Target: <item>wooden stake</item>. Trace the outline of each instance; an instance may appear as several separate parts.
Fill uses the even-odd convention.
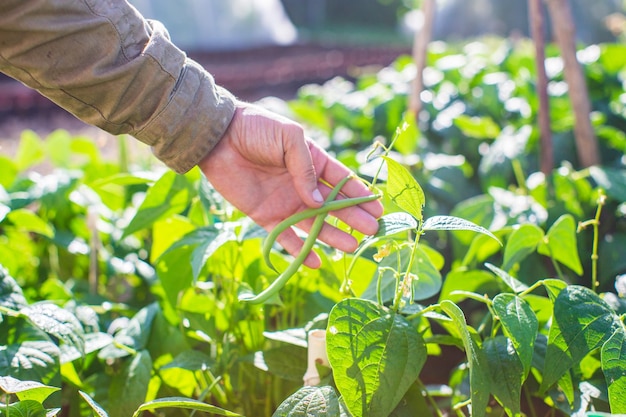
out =
[[[575,28],[569,0],[547,0],[549,12],[554,29],[554,36],[560,48],[564,64],[564,71],[565,79],[569,87],[569,93],[574,113],[575,121],[574,131],[579,162],[585,168],[600,163],[599,150],[597,139],[592,127],[590,117],[591,107],[588,94],[586,81],[581,66],[576,57]]]
[[[547,90],[548,84],[545,66],[545,48],[544,25],[544,16],[541,0],[529,0],[530,26],[531,32],[535,47],[537,79],[536,80],[536,85],[539,102],[539,107],[538,116],[540,136],[540,162],[541,172],[547,177],[552,171],[554,167],[554,161],[548,92]]]
[[[416,75],[412,86],[412,90],[409,99],[408,111],[417,119],[418,115],[422,108],[422,104],[420,96],[424,88],[423,79],[423,72],[426,65],[428,46],[431,40],[436,8],[436,0],[423,0],[422,6],[422,10],[424,18],[424,23],[421,30],[415,32],[413,47],[413,56],[416,67]]]

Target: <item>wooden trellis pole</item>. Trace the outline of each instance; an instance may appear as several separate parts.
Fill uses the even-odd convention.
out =
[[[586,82],[582,68],[576,57],[575,30],[574,22],[569,0],[547,0],[548,9],[554,29],[554,36],[560,48],[564,64],[564,70],[565,80],[568,85],[570,98],[575,116],[575,125],[574,129],[578,159],[583,167],[588,167],[600,163],[599,149],[596,137],[591,124],[590,115],[591,109]]]
[[[539,102],[538,118],[540,135],[540,164],[541,172],[547,176],[551,173],[554,167],[554,161],[548,92],[547,90],[548,84],[545,66],[545,47],[544,24],[544,14],[542,6],[542,0],[529,0],[530,28],[535,48],[536,62],[536,70],[537,74],[536,85]]]
[[[436,8],[436,0],[423,0],[422,5],[422,10],[424,18],[424,23],[421,31],[416,31],[413,46],[413,56],[416,67],[416,75],[413,81],[411,93],[409,99],[408,110],[416,119],[422,108],[422,104],[420,96],[424,87],[423,80],[423,72],[426,65],[428,46],[431,40]]]

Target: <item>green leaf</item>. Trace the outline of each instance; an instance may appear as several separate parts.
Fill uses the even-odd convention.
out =
[[[160,369],[180,368],[191,371],[206,370],[211,368],[215,361],[209,356],[202,352],[195,350],[185,350],[179,354],[170,362],[161,367]]]
[[[538,331],[538,321],[536,315],[526,301],[518,296],[511,294],[502,293],[493,298],[493,307],[499,318],[502,324],[504,333],[512,342],[515,349],[523,366],[523,379],[527,377],[531,367],[534,349],[534,345]]]
[[[256,367],[277,376],[282,379],[301,382],[304,374],[306,373],[307,363],[307,350],[289,345],[283,345],[278,347],[259,352],[255,356],[254,362]]]
[[[216,415],[231,417],[244,417],[239,414],[196,400],[178,397],[168,397],[154,400],[143,404],[139,406],[132,416],[134,417],[138,417],[142,415],[144,411],[155,410],[165,408],[172,408],[194,410],[209,413]]]
[[[329,386],[307,386],[301,388],[281,403],[272,416],[273,417],[349,417],[349,415],[333,388]]]
[[[528,286],[515,278],[503,270],[494,266],[494,265],[487,263],[484,265],[489,269],[496,275],[501,278],[504,283],[516,293],[520,293],[527,290]]]
[[[362,294],[362,298],[373,300],[378,300],[378,293],[379,289],[383,303],[394,299],[395,295],[397,278],[396,274],[403,276],[406,274],[411,256],[411,248],[405,247],[396,252],[392,253],[384,258],[379,264],[379,271],[382,271],[382,277],[378,278],[378,271],[374,276],[364,293]],[[442,278],[440,272],[433,264],[430,258],[422,248],[418,246],[415,251],[414,256],[415,256],[410,273],[418,278],[412,281],[412,290],[413,300],[421,300],[429,298],[436,294],[440,291],[442,284]],[[398,266],[397,255],[401,258],[400,264]],[[382,280],[379,287],[378,283],[378,279]]]
[[[404,113],[401,126],[397,128],[395,135],[396,135],[393,142],[393,148],[404,155],[410,155],[415,153],[420,135],[414,115],[409,112]]]
[[[461,131],[464,135],[472,138],[485,139],[495,139],[500,134],[501,130],[499,126],[494,122],[492,118],[487,116],[479,117],[472,117],[465,115],[459,115],[454,119],[454,123]]]
[[[598,186],[605,190],[607,195],[608,196],[616,201],[622,202],[626,200],[626,170],[604,167],[589,167],[589,173]]]
[[[488,230],[469,221],[464,219],[452,216],[433,216],[426,220],[423,225],[422,230],[426,231],[431,230],[446,230],[450,231],[459,230],[472,231],[484,234],[492,238],[501,244],[498,238]]]
[[[482,294],[487,294],[499,292],[500,286],[496,278],[488,272],[483,270],[471,270],[458,269],[449,272],[443,281],[443,286],[439,297],[439,301],[447,299],[453,302],[458,303],[467,297],[459,294],[460,291],[477,293]]]
[[[489,373],[491,380],[491,390],[493,395],[504,408],[507,413],[510,417],[521,416],[521,410],[520,406],[522,381],[524,378],[524,369],[519,357],[516,352],[512,347],[512,342],[509,338],[502,336],[497,336],[493,338],[486,339],[483,344],[483,355],[488,366]]]
[[[605,376],[608,388],[609,402],[611,408],[611,412],[615,414],[626,414],[626,332],[621,324],[609,339],[602,345],[601,354],[602,370]]]
[[[18,402],[7,407],[9,417],[47,417],[47,411],[40,402],[32,400],[27,400]],[[5,409],[0,409],[0,415],[4,416]]]
[[[21,288],[14,279],[9,274],[7,270],[0,265],[0,306],[6,308],[16,311],[27,306],[27,302]]]
[[[378,219],[379,228],[376,234],[372,238],[388,237],[404,231],[415,230],[418,228],[418,223],[412,215],[404,212],[393,212],[385,215]]]
[[[108,413],[94,400],[89,395],[84,392],[79,390],[80,395],[98,417],[109,417]]]
[[[570,285],[561,291],[554,302],[553,322],[550,329],[544,369],[540,392],[544,392],[562,377],[573,366],[581,361],[588,353],[602,345],[615,331],[619,321],[610,306],[591,290],[585,287],[574,285]]]
[[[33,130],[24,130],[21,135],[19,146],[14,160],[19,170],[23,171],[32,166],[42,161],[45,156],[45,150],[44,143],[38,135]]]
[[[337,387],[351,413],[360,416],[386,416],[393,410],[416,379],[426,359],[426,348],[421,335],[401,316],[384,307],[363,299],[344,299],[331,310],[327,333],[327,352]]]
[[[8,376],[0,376],[0,389],[8,394],[16,394],[16,395],[20,401],[29,400],[33,400],[41,403],[53,393],[60,390],[60,388],[45,385],[35,381],[24,381]]]
[[[122,238],[150,226],[156,221],[170,215],[182,212],[187,206],[189,202],[189,189],[187,180],[183,175],[178,175],[172,171],[168,171],[153,185],[148,190],[144,200],[138,209],[136,214],[125,229]]]
[[[54,231],[53,227],[31,211],[26,209],[16,209],[7,214],[7,219],[17,228],[23,231],[28,232],[36,233],[50,238],[54,238]]]
[[[37,340],[23,342],[0,346],[0,375],[9,375],[22,380],[34,380],[49,383],[56,379],[59,373],[59,362],[60,352],[58,347],[53,343],[49,341]]]
[[[122,370],[112,378],[109,390],[109,394],[108,409],[111,416],[131,416],[141,405],[145,401],[151,376],[152,362],[150,355],[147,351],[142,350],[125,362]]]
[[[152,327],[156,316],[161,312],[158,304],[155,302],[145,307],[140,310],[127,322],[125,326],[116,333],[114,339],[117,343],[128,346],[135,350],[142,350],[146,348],[152,331]],[[108,345],[98,353],[98,357],[102,359],[111,359],[128,356],[130,354],[127,350],[121,349],[113,345]]]
[[[387,163],[388,171],[387,188],[386,190],[390,198],[397,206],[411,215],[417,220],[421,222],[423,218],[423,208],[425,204],[425,197],[422,188],[408,170],[402,165],[389,157],[383,156],[383,158]]]
[[[505,248],[502,269],[508,272],[515,264],[520,262],[536,250],[537,246],[541,243],[544,237],[544,231],[536,225],[528,223],[522,225],[513,231],[508,240]]]
[[[41,302],[22,309],[20,312],[23,316],[28,317],[30,321],[43,331],[59,339],[84,354],[85,350],[84,333],[81,323],[74,314],[50,302]]]
[[[11,187],[18,175],[19,169],[16,164],[13,160],[3,155],[0,155],[0,186],[7,188]]]
[[[549,256],[566,266],[579,275],[582,275],[583,270],[578,253],[576,235],[576,224],[573,216],[566,214],[558,218],[550,228],[547,233],[543,243],[539,245],[538,252],[544,255]]]
[[[451,318],[454,325],[461,336],[468,361],[470,372],[470,382],[472,410],[473,417],[485,417],[491,389],[490,377],[486,360],[480,347],[472,337],[469,330],[465,317],[461,309],[455,304],[448,300],[443,300],[440,304],[441,309]]]

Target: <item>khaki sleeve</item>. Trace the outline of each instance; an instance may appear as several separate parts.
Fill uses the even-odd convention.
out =
[[[1,0],[0,5],[0,71],[35,89],[80,119],[113,134],[129,134],[152,147],[156,156],[175,171],[183,173],[196,165],[218,142],[228,126],[234,113],[235,99],[230,93],[216,85],[211,75],[172,44],[164,27],[158,22],[146,20],[125,0]]]

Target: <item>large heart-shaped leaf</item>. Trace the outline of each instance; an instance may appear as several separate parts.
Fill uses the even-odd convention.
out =
[[[346,411],[344,406],[338,397],[334,389],[329,386],[323,386],[321,387],[305,387],[301,388],[282,403],[273,414],[273,417],[348,417],[349,415]]]
[[[540,392],[544,392],[564,375],[574,364],[578,363],[591,351],[601,346],[616,330],[619,320],[609,305],[590,289],[581,286],[571,285],[561,291],[554,301],[554,320],[550,329],[548,346]]]
[[[357,416],[386,416],[393,410],[416,379],[425,361],[427,353],[424,342],[420,334],[401,316],[384,307],[369,301],[360,299],[346,299],[337,304],[330,313],[327,334],[327,351],[336,384],[350,412]]]

